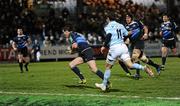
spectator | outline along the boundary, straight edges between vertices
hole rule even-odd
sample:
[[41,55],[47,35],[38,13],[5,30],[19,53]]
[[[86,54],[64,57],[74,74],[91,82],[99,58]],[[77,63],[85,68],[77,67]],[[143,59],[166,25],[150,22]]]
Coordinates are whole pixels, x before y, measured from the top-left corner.
[[52,46],[51,42],[48,37],[49,36],[45,36],[45,40],[43,42],[44,47],[51,47]]
[[37,39],[34,41],[34,43],[32,48],[32,52],[34,56],[34,61],[39,62],[40,60],[40,55],[41,57],[40,50],[40,45]]

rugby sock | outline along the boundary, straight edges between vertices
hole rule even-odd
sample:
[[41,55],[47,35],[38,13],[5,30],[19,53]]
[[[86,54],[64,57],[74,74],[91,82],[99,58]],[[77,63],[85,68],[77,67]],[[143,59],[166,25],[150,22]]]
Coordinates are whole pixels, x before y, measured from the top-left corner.
[[[103,81],[104,77],[104,73],[103,75],[102,71],[98,70],[96,73],[96,75],[98,75]],[[111,82],[107,81],[108,84]]]
[[24,65],[26,69],[27,72],[28,70],[28,64],[30,63],[25,63],[25,65]]
[[[139,75],[140,75],[140,69],[136,69],[136,74]],[[140,64],[139,60],[137,63],[138,64]]]
[[131,76],[131,74],[128,69],[127,67],[123,62],[119,61],[119,63],[125,72],[130,74]]
[[23,63],[19,62],[19,66],[22,73],[23,71]]
[[159,65],[155,63],[151,60],[149,59],[147,64],[148,64],[156,68],[160,67],[159,66]]
[[82,79],[86,79],[84,77],[80,71],[78,67],[74,67],[72,68],[71,68],[74,73],[82,80]]
[[108,70],[106,70],[104,74],[104,78],[103,83],[105,85],[107,85],[108,81],[108,80],[110,77],[111,72],[110,69]]
[[162,65],[165,65],[166,59],[166,57],[162,57]]
[[100,77],[102,80],[104,77],[104,75],[99,69],[96,73],[96,75]]
[[138,69],[136,69],[136,74],[139,75],[140,75],[140,70]]
[[143,70],[144,70],[144,67],[142,65],[135,63],[132,65],[132,68]]

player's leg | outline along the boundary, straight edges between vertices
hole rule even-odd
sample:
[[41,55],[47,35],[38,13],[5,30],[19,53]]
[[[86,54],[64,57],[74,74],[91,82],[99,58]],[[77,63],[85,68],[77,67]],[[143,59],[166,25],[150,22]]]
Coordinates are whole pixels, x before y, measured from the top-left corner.
[[177,50],[178,49],[174,48],[170,50],[174,53],[172,54],[176,56]]
[[30,60],[30,59],[27,47],[25,49],[24,47],[22,51],[23,57],[24,62],[25,60],[25,65],[24,66],[27,72],[28,71],[29,71],[28,67]]
[[144,70],[148,75],[153,77],[154,75],[152,71],[149,67],[140,65],[141,64],[133,63],[132,62],[127,49],[124,48],[124,50],[123,48],[124,52],[120,57],[121,60],[125,63],[127,67],[131,69],[135,69]]
[[18,54],[18,60],[21,73],[23,73],[23,55],[22,54]]
[[102,79],[104,78],[104,73],[103,75],[102,71],[97,68],[95,60],[91,60],[87,62],[88,65],[92,72],[96,74],[96,75]]
[[141,54],[140,57],[139,57],[141,61],[149,65],[153,66],[156,70],[158,74],[160,74],[161,66],[152,61],[149,57],[148,59],[147,57],[143,51],[141,51],[142,56]]
[[168,52],[168,48],[164,46],[161,48],[162,56],[162,67],[161,65],[162,69],[163,71],[165,69],[164,65],[165,66],[167,54]]
[[154,75],[154,74],[151,69],[150,67],[144,66],[141,65],[136,63],[132,63],[130,59],[127,59],[124,61],[127,66],[132,69],[136,69],[143,70],[150,76],[153,77]]
[[[136,69],[136,74],[133,76],[135,80],[136,78],[137,80],[141,78],[140,73],[140,69]],[[140,61],[138,61],[134,63],[140,64]]]
[[94,53],[92,49],[90,48],[86,50],[82,53],[82,56],[85,63],[86,61],[88,65],[92,72],[96,74],[96,75],[102,79],[103,79],[104,75],[101,70],[98,69],[96,65],[96,63],[94,57]]
[[174,53],[172,54],[176,56],[177,51],[176,46],[176,40],[172,40],[170,43],[170,47],[172,52]]
[[33,54],[33,61],[36,62],[37,58],[37,53],[35,51]]
[[40,57],[41,55],[39,51],[36,53],[36,61],[39,62],[40,61]]
[[123,62],[119,60],[120,61],[118,61],[120,65],[126,73],[127,76],[131,76],[131,74],[127,67]]
[[[96,74],[97,76],[103,80],[104,79],[104,75],[102,71],[97,68],[95,60],[91,60],[86,63],[89,65],[89,66],[92,72]],[[110,84],[109,80],[108,82],[107,80],[107,84]],[[112,85],[108,86],[109,87]]]
[[121,54],[121,49],[117,49],[116,47],[112,48],[111,48],[108,53],[106,60],[106,67],[105,65],[106,69],[104,74],[104,78],[102,83],[101,84],[95,83],[95,85],[96,87],[102,89],[100,90],[105,91],[107,88],[109,80],[111,73],[111,69],[114,64],[114,62],[115,62],[117,57]]
[[[139,59],[139,58],[141,55],[141,50],[139,49],[133,49],[132,56],[132,61],[133,63],[137,63],[140,64]],[[135,79],[139,79],[140,77],[140,70],[138,69],[136,69],[136,74],[134,76]]]
[[85,62],[83,61],[82,57],[78,57],[76,58],[69,63],[69,66],[74,73],[80,78],[80,82],[78,83],[83,83],[81,84],[86,83],[85,77],[83,75],[80,71],[78,67],[77,66]]
[[27,72],[28,70],[29,72],[28,66],[30,61],[30,57],[28,56],[24,57],[23,58],[24,62],[25,60],[25,65],[24,66]]
[[106,69],[104,75],[103,83],[100,84],[96,83],[95,84],[96,87],[101,89],[103,91],[107,91],[105,90],[109,87],[107,86],[110,85],[109,79],[111,74],[111,70],[110,70],[112,66],[111,64],[106,63]]

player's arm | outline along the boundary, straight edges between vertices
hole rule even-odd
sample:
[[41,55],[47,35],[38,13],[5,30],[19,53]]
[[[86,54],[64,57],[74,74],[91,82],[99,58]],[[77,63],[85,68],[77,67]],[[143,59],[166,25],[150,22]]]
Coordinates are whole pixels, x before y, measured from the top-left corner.
[[108,33],[105,38],[105,40],[102,47],[101,48],[101,53],[104,53],[104,51],[107,47],[108,48],[110,40],[111,40],[111,35],[112,37],[111,33]]
[[32,42],[30,38],[28,37],[26,42],[26,46],[30,45]]
[[172,28],[175,33],[179,32],[178,31],[178,27],[176,23],[174,22],[172,22]]
[[113,36],[109,33],[108,33],[105,38],[105,40],[103,44],[103,46],[107,48],[109,43],[111,39],[111,36]]
[[15,52],[17,50],[17,46],[15,42],[13,40],[12,45],[12,47]]
[[159,34],[162,38],[162,31],[160,31]]
[[143,26],[144,34],[141,39],[143,40],[148,39],[148,27],[147,26]]
[[127,30],[123,25],[122,30],[125,44],[127,45],[131,42],[130,41],[129,39],[132,34],[132,31],[127,31]]

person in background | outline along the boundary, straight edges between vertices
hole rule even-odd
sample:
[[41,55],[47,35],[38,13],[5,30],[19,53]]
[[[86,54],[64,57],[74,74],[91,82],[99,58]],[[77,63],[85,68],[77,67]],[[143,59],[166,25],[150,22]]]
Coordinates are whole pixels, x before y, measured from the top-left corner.
[[18,52],[18,60],[21,73],[23,73],[23,62],[25,62],[24,68],[25,66],[26,71],[28,71],[28,65],[30,60],[28,51],[28,47],[27,47],[30,43],[31,42],[29,36],[23,34],[23,30],[22,28],[18,28],[17,31],[17,35],[14,39],[12,44],[13,50]]
[[37,39],[34,41],[34,43],[32,48],[32,52],[34,57],[34,61],[39,62],[40,60],[40,55],[41,57],[40,50],[40,45]]

